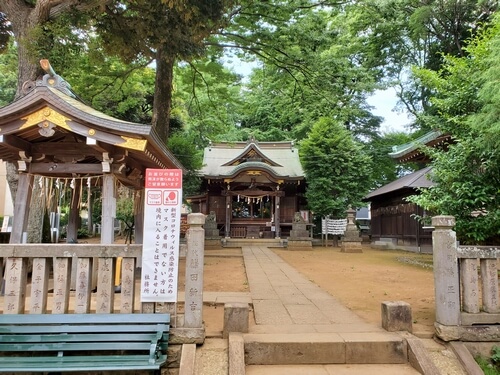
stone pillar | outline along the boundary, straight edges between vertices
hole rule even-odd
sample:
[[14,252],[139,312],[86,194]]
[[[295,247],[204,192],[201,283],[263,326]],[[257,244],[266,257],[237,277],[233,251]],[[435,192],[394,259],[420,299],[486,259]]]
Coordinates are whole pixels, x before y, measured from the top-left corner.
[[458,326],[460,322],[460,297],[458,268],[457,247],[456,235],[452,228],[455,224],[455,220],[453,216],[437,216],[432,218],[432,224],[435,228],[432,234],[433,244],[433,259],[435,290],[436,322],[446,326]]
[[185,298],[185,307],[184,328],[201,328],[203,325],[203,319],[202,315],[203,309],[203,288],[204,254],[204,230],[202,226],[205,222],[205,214],[197,213],[187,215],[187,220],[189,227],[186,234],[187,242],[186,267]]
[[478,259],[462,259],[460,265],[460,276],[462,280],[463,311],[470,313],[479,313],[480,309],[479,304],[479,291],[478,268]]
[[482,286],[482,292],[483,310],[488,313],[495,313],[499,312],[499,300],[498,295],[499,291],[498,282],[497,259],[481,259],[480,263]]
[[350,253],[362,253],[362,248],[361,244],[363,239],[360,236],[359,231],[355,223],[355,215],[356,211],[349,207],[347,211],[347,223],[343,238],[342,237],[341,252]]

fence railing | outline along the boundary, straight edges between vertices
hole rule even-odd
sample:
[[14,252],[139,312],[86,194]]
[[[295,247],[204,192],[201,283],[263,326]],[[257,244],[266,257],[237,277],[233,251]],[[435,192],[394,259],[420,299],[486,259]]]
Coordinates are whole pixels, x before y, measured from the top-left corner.
[[498,261],[500,257],[500,248],[487,246],[459,246],[456,240],[456,234],[452,229],[455,223],[454,216],[438,216],[431,219],[434,227],[433,236],[433,253],[436,313],[436,334],[445,341],[457,340],[470,341],[496,341],[500,339],[500,305],[499,292]]
[[[123,245],[75,244],[0,244],[0,255],[3,267],[3,314],[33,313],[38,314],[50,313],[55,314],[96,312],[97,313],[130,313],[143,311],[148,305],[140,306],[139,297],[140,288],[136,288],[138,264],[142,251],[142,245]],[[118,276],[119,292],[115,291]]]

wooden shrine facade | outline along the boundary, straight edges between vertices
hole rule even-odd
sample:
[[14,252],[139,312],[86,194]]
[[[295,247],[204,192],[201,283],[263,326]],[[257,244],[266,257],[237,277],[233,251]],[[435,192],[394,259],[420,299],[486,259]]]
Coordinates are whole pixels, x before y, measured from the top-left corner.
[[204,165],[201,171],[203,177],[202,194],[188,198],[191,204],[193,212],[200,212],[211,216],[217,223],[218,234],[227,238],[281,238],[289,235],[295,213],[306,209],[304,175],[297,150],[292,142],[260,142],[252,139],[247,142],[222,143],[210,144],[204,151]]
[[414,163],[423,168],[415,172],[402,177],[369,193],[363,200],[370,202],[371,218],[371,242],[375,245],[381,245],[419,252],[432,252],[432,232],[419,222],[416,217],[424,217],[426,213],[423,208],[407,201],[407,197],[418,194],[419,189],[427,188],[433,185],[429,177],[432,172],[431,167],[424,167],[430,163],[428,155],[422,151],[422,147],[440,148],[445,150],[452,140],[449,136],[437,131],[432,131],[414,141],[400,146],[394,147],[389,156],[401,163]]
[[[114,219],[116,211],[115,185],[116,179],[127,187],[137,191],[136,218],[136,243],[142,243],[143,203],[144,178],[146,168],[169,169],[182,169],[181,165],[167,149],[154,130],[151,125],[137,124],[116,119],[97,111],[80,101],[72,91],[68,83],[55,73],[46,59],[40,63],[47,74],[35,82],[25,82],[23,96],[12,103],[0,109],[0,159],[16,165],[19,176],[18,189],[15,199],[12,231],[10,239],[10,243],[20,243],[22,234],[26,231],[28,214],[35,176],[75,179],[77,184],[86,178],[101,177],[102,203],[101,244],[113,243],[114,238]],[[77,215],[78,206],[72,206],[70,216]],[[80,189],[75,188],[73,194],[78,194]],[[78,198],[73,197],[72,202],[78,202]]]

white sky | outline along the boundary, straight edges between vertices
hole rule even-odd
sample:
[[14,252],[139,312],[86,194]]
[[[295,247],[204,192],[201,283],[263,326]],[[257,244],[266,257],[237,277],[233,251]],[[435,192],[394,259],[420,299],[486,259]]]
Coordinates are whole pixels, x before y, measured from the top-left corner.
[[377,91],[374,95],[368,98],[368,102],[373,108],[372,113],[376,115],[385,118],[381,126],[381,131],[385,133],[393,131],[400,131],[408,133],[407,125],[411,123],[411,121],[406,114],[396,112],[394,109],[397,103],[396,91],[390,88],[389,89]]

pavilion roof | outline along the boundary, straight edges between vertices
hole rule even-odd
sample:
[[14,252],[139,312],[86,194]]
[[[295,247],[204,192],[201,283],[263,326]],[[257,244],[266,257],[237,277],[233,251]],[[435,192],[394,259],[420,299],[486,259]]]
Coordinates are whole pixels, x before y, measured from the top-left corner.
[[29,173],[58,177],[94,175],[111,172],[128,185],[139,186],[146,168],[170,169],[183,169],[182,165],[167,148],[151,125],[129,122],[117,119],[96,110],[81,101],[72,92],[66,82],[52,72],[41,79],[28,86],[27,92],[19,99],[0,109],[0,159],[19,164],[19,170]]

